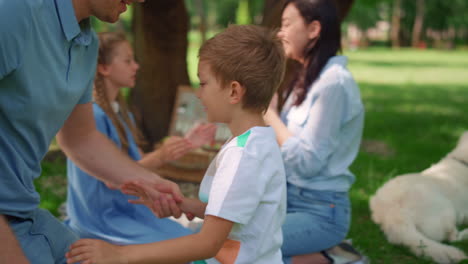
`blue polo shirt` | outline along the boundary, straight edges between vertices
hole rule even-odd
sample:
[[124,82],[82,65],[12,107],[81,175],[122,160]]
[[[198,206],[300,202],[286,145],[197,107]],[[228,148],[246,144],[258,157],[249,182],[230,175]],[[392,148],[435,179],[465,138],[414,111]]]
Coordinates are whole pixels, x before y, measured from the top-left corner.
[[0,0],[0,203],[0,213],[20,217],[28,217],[33,209],[38,208],[39,196],[32,181],[41,174],[40,162],[47,151],[51,141],[77,104],[86,103],[91,101],[93,81],[95,72],[98,44],[96,34],[91,30],[89,18],[78,23],[71,0]]

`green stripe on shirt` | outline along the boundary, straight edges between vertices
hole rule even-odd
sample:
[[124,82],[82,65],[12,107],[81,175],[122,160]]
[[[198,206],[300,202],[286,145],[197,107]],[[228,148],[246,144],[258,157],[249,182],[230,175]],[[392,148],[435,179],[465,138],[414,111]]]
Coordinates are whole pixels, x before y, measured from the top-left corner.
[[244,147],[246,143],[251,132],[251,130],[248,130],[248,131],[241,135],[237,137],[237,146],[240,147]]

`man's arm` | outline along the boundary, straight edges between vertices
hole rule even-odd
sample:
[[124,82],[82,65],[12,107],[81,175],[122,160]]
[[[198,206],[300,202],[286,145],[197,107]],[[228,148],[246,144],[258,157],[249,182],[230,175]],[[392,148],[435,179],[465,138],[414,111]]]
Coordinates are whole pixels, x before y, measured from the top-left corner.
[[[111,141],[97,130],[93,116],[92,103],[77,104],[72,112],[57,135],[57,140],[61,148],[69,158],[73,160],[78,166],[89,174],[105,182],[109,185],[114,187],[118,187],[127,181],[136,180],[144,182],[150,186],[154,186],[154,192],[149,194],[156,200],[159,198],[158,186],[166,192],[171,193],[177,201],[181,200],[183,196],[177,184],[161,178],[157,175],[139,165],[127,156]],[[180,211],[172,199],[168,205],[174,210],[176,210],[175,215],[180,215]]]
[[21,248],[5,218],[3,215],[0,215],[0,263],[9,263],[28,264],[29,262],[24,255]]

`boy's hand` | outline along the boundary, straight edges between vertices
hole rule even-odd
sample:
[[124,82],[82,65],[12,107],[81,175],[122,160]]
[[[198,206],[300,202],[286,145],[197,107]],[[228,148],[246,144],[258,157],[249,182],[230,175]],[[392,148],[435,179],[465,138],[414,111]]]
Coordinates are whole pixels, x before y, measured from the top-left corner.
[[129,195],[137,196],[139,200],[129,200],[130,203],[137,204],[142,204],[148,207],[159,218],[173,216],[177,218],[181,216],[181,211],[177,203],[183,201],[183,196],[177,184],[167,180],[160,179],[160,182],[155,184],[150,184],[139,181],[131,181],[124,184],[121,188],[122,192]]
[[208,144],[212,144],[214,141],[216,133],[217,127],[215,124],[209,123],[198,123],[195,125],[186,133],[185,138],[189,140],[194,148],[197,148],[202,146],[203,145]]
[[128,263],[122,251],[123,249],[122,247],[110,244],[106,242],[100,240],[90,239],[81,239],[76,242],[70,246],[70,250],[65,254],[68,264],[74,263],[91,264],[124,264]]

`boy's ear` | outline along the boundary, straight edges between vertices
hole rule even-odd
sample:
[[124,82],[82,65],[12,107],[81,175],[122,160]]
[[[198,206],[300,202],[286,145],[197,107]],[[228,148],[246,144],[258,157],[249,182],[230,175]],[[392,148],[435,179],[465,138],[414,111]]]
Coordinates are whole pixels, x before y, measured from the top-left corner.
[[240,83],[236,81],[232,81],[230,84],[230,90],[231,92],[229,96],[229,103],[232,104],[237,104],[241,102],[243,97],[245,93],[245,89]]
[[108,69],[107,65],[103,64],[99,64],[98,63],[97,68],[98,73],[102,75],[103,76],[108,76],[109,74],[109,67]]

